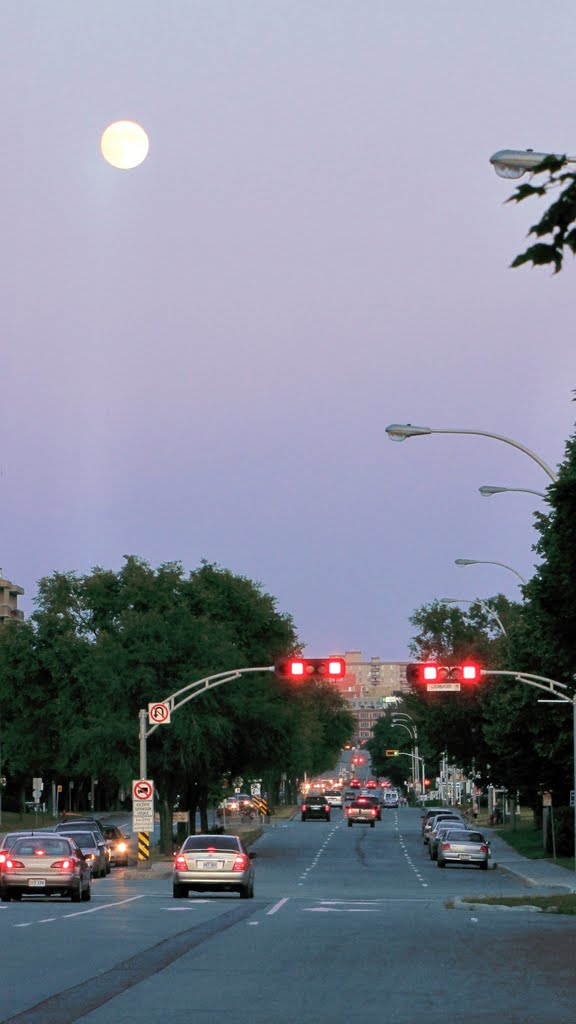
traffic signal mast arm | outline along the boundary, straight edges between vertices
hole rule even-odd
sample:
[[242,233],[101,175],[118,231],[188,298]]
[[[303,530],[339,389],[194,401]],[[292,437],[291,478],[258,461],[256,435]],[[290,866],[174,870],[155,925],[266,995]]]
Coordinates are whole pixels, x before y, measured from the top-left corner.
[[[274,666],[267,666],[263,667],[251,667],[225,671],[195,681],[182,688],[163,700],[162,703],[167,705],[172,713],[191,700],[225,683],[238,678],[244,674],[263,672],[274,672]],[[153,725],[146,731],[147,738],[159,727],[159,723]],[[177,702],[177,698],[185,693],[189,694]]]
[[[519,681],[531,686],[539,688],[561,700],[568,703],[573,703],[573,698],[558,692],[554,687],[559,687],[564,690],[568,689],[567,685],[559,681],[533,674],[510,670],[487,670],[481,669],[480,674],[484,676],[505,676],[514,678]],[[542,685],[545,683],[549,685]]]

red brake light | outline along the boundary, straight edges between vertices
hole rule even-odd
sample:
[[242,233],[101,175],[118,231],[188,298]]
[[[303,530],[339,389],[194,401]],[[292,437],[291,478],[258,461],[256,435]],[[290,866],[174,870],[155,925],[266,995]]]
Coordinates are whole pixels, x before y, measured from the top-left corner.
[[443,843],[442,845],[442,849],[445,850],[450,850],[451,848],[451,847],[450,843]]
[[324,809],[327,813],[330,812],[330,805],[326,804]]
[[75,860],[68,858],[64,858],[66,859],[59,860],[51,864],[51,867],[64,870],[69,870],[75,867],[77,862]]
[[376,814],[376,809],[372,808],[371,810],[371,814],[375,816]]
[[236,857],[234,861],[233,867],[233,871],[241,871],[245,870],[248,865],[248,859],[246,855],[241,854]]
[[307,807],[306,804],[302,804],[301,810],[304,811],[306,811]]
[[187,870],[187,865],[186,858],[181,854],[176,856],[175,861],[175,868],[182,870]]
[[488,850],[488,846],[484,844],[483,843],[480,847],[480,852],[487,852]]
[[208,853],[212,853],[216,852],[216,848],[214,847],[208,847],[207,850]]
[[21,861],[13,860],[7,857],[5,862],[5,866],[6,870],[11,870],[17,868],[24,868],[25,866]]
[[36,849],[35,851],[35,855],[38,856],[43,856],[45,855],[45,851],[41,849]]

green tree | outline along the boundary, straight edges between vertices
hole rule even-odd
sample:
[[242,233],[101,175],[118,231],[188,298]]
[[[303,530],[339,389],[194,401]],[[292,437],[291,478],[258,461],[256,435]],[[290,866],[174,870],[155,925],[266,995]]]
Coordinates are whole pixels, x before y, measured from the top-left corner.
[[562,269],[565,251],[576,253],[576,173],[566,170],[568,161],[565,156],[561,157],[550,155],[545,158],[532,173],[533,180],[542,175],[546,176],[540,184],[520,184],[508,201],[518,203],[533,197],[545,197],[559,189],[559,194],[546,210],[540,220],[530,228],[529,233],[539,239],[548,239],[531,245],[514,259],[511,265],[514,268],[529,262],[533,265],[553,265],[555,274]]

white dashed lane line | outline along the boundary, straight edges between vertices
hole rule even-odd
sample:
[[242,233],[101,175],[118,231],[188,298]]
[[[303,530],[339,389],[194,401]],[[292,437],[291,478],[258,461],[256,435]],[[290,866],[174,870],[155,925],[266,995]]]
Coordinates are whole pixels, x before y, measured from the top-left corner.
[[323,852],[337,830],[340,826],[341,822],[340,822],[334,826],[328,834],[324,842],[319,849],[313,861],[304,871],[300,876],[299,886],[302,886],[307,879],[309,874],[316,866]]
[[416,876],[422,887],[428,887],[428,883],[425,882],[418,867],[414,863],[409,853],[402,834],[399,829],[398,819],[398,815],[396,812],[394,827],[397,834],[402,851],[408,864]]

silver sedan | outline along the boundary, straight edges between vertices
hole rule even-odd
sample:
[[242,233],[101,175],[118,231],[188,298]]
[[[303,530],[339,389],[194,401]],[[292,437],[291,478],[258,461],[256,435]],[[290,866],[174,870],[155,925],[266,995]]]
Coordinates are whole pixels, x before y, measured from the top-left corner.
[[448,863],[465,864],[476,864],[483,870],[487,869],[490,852],[488,843],[483,834],[477,831],[472,830],[468,831],[447,831],[438,846],[437,862],[438,868],[445,868]]
[[215,891],[238,892],[242,899],[254,898],[254,870],[252,864],[253,854],[249,853],[239,837],[230,834],[218,835],[209,834],[188,836],[174,860],[173,883],[173,898],[186,898],[190,890],[198,892]]

